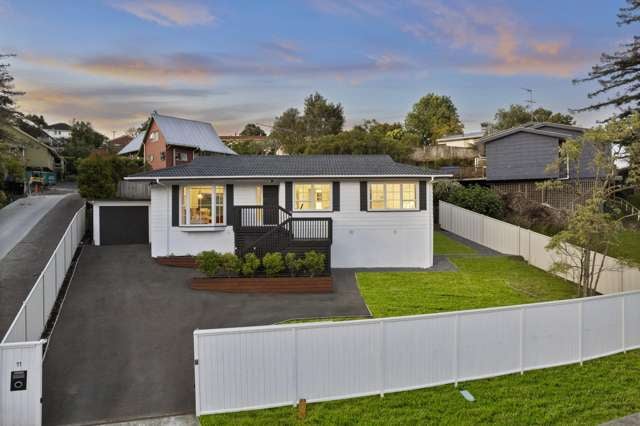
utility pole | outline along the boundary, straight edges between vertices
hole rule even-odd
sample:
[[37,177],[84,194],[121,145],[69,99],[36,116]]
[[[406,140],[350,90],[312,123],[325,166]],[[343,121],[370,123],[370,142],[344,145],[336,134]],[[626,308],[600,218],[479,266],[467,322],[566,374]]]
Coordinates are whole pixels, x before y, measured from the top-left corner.
[[529,112],[531,117],[531,121],[534,121],[533,112],[533,106],[536,102],[533,97],[533,94],[534,90],[530,88],[520,88],[525,91],[529,94],[528,100],[527,98],[526,100],[525,98],[526,108]]

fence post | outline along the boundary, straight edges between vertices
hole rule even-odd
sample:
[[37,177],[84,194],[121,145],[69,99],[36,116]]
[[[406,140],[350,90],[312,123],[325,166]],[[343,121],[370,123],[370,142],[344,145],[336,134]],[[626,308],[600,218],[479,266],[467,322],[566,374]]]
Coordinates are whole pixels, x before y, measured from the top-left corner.
[[[199,347],[198,342],[199,336],[194,332],[193,336],[194,340],[194,371],[195,379],[194,377],[195,383],[194,381],[195,389],[195,406],[196,416],[200,416],[200,391],[199,386],[200,388],[199,377],[199,353],[198,349]],[[198,329],[194,330],[197,331]]]
[[524,371],[524,325],[525,317],[524,319],[525,308],[521,308],[519,317],[520,337],[519,347],[520,363],[520,374],[523,375]]
[[578,336],[579,352],[579,362],[582,367],[583,363],[583,304],[583,300],[585,299],[581,298],[579,305],[579,320],[578,324],[579,330]]
[[385,367],[384,362],[385,364],[384,349],[384,323],[381,319],[379,322],[379,332],[380,352],[379,356],[380,368],[380,398],[384,397],[385,383]]
[[626,295],[622,293],[621,301],[622,305],[621,307],[621,311],[622,321],[621,319],[622,345],[623,353],[626,353],[626,340],[625,333],[626,335],[625,322],[625,299]]
[[293,355],[294,377],[294,393],[293,406],[295,407],[299,400],[298,395],[299,391],[298,378],[298,361],[297,338],[297,328],[293,326],[292,330],[293,334]]
[[458,387],[459,365],[459,347],[458,349],[459,341],[459,315],[457,314],[455,315],[454,332],[454,357],[453,355],[454,363],[454,387]]

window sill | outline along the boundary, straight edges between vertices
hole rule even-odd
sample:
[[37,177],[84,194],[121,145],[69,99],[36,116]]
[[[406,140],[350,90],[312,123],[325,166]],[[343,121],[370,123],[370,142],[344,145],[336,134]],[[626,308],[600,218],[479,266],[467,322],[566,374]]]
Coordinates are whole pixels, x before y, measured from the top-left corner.
[[203,226],[195,226],[181,225],[179,227],[180,231],[187,232],[219,232],[224,231],[227,227],[227,225]]

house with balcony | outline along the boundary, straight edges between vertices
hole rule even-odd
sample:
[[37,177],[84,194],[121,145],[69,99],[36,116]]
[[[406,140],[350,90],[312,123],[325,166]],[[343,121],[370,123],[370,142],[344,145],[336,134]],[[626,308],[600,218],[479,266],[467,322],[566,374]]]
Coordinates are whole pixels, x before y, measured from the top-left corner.
[[[428,268],[433,265],[433,224],[432,183],[435,178],[446,177],[441,173],[395,162],[387,155],[242,156],[237,155],[199,156],[189,163],[140,173],[127,177],[127,181],[146,182],[151,186],[150,202],[136,213],[140,220],[113,220],[111,227],[100,225],[100,233],[112,232],[126,239],[137,233],[127,227],[147,230],[152,257],[193,256],[203,251],[234,252],[241,255],[250,251],[260,255],[270,251],[303,253],[311,249],[325,253],[332,267],[352,268],[361,267],[405,267]],[[131,218],[126,204],[108,206],[112,217]],[[101,213],[94,213],[94,222],[101,223]]]

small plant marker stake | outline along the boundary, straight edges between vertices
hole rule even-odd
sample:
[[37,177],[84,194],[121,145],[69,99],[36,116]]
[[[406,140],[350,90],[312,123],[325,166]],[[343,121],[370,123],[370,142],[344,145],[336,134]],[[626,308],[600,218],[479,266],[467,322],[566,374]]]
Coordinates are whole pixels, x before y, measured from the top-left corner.
[[306,415],[306,399],[300,399],[298,403],[298,418],[302,420],[303,419],[305,419]]

